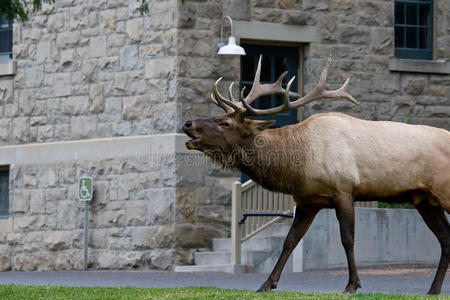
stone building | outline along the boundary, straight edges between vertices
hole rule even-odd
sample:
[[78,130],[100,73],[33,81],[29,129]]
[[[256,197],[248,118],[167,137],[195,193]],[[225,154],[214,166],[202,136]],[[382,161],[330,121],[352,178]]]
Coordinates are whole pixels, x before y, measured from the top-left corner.
[[[445,0],[422,1],[408,5],[399,0],[223,0],[217,6],[209,1],[149,0],[149,13],[142,15],[135,10],[139,3],[135,0],[56,0],[54,5],[45,5],[25,23],[16,22],[12,29],[12,56],[7,50],[0,54],[0,214],[0,270],[28,270],[81,269],[82,263],[84,204],[78,201],[78,177],[87,175],[94,179],[94,198],[90,204],[89,267],[98,269],[147,268],[170,269],[175,265],[192,263],[192,253],[197,249],[208,248],[213,237],[229,236],[231,182],[240,175],[210,164],[203,156],[186,150],[180,129],[185,120],[222,113],[208,99],[212,84],[219,77],[224,76],[223,88],[232,81],[242,79],[242,86],[252,75],[255,57],[262,51],[267,62],[263,67],[269,75],[287,68],[298,77],[295,89],[308,92],[317,80],[329,54],[333,54],[334,60],[328,79],[329,87],[339,86],[347,76],[351,76],[349,91],[362,105],[356,107],[344,100],[319,100],[292,114],[280,117],[280,124],[296,122],[313,114],[326,111],[339,111],[370,120],[389,120],[430,125],[450,129],[450,2]],[[217,56],[223,15],[232,16],[236,36],[249,55],[243,57]],[[225,23],[225,37],[229,36],[229,25]],[[410,48],[417,50],[418,57],[409,52]]]

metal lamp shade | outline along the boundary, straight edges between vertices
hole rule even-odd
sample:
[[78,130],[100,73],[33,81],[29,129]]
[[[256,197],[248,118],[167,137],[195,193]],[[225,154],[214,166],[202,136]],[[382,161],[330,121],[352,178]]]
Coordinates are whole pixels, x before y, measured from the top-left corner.
[[219,55],[244,55],[246,54],[244,49],[236,44],[236,41],[234,36],[230,36],[228,42],[228,44],[220,48],[218,52]]

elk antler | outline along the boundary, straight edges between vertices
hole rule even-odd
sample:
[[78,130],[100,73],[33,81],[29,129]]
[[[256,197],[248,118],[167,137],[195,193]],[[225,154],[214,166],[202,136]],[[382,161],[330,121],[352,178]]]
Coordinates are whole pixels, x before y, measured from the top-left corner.
[[[317,99],[322,98],[345,98],[358,105],[360,104],[349,94],[346,91],[350,78],[346,80],[342,87],[336,90],[328,91],[324,88],[328,71],[332,59],[331,54],[328,60],[317,85],[307,94],[303,97],[299,98],[299,94],[290,91],[290,88],[295,78],[295,75],[288,83],[286,89],[282,89],[282,82],[287,75],[287,71],[282,74],[274,84],[260,84],[260,77],[262,56],[261,54],[259,61],[252,88],[247,96],[244,99],[244,87],[241,92],[241,103],[237,102],[232,95],[232,91],[233,83],[230,84],[229,91],[231,100],[224,98],[218,91],[217,83],[223,78],[216,81],[212,97],[213,101],[228,113],[232,112],[236,112],[243,116],[256,115],[269,115],[287,111],[296,108],[300,107]],[[284,101],[283,105],[273,108],[261,110],[252,107],[249,105],[259,97],[279,93],[284,95]],[[295,97],[299,99],[291,102],[288,97]]]

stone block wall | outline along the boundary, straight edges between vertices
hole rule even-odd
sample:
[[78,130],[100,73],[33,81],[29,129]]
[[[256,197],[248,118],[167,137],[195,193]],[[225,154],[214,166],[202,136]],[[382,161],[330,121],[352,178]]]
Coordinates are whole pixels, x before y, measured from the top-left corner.
[[[174,151],[166,147],[161,151],[153,147],[165,138],[153,135],[140,145],[149,145],[150,149],[138,146],[138,155],[124,156],[113,151],[105,153],[104,157],[88,159],[83,155],[78,159],[68,159],[51,162],[52,158],[46,158],[43,163],[17,162],[10,167],[10,217],[2,221],[0,231],[0,270],[13,270],[17,271],[81,269],[83,265],[84,202],[78,201],[78,179],[83,176],[92,176],[94,184],[94,198],[89,204],[89,254],[88,267],[95,269],[172,269],[176,264],[193,264],[193,251],[210,248],[212,238],[229,236],[231,205],[230,191],[233,174],[213,165],[202,155],[193,155],[182,149]],[[58,151],[51,142],[46,145],[35,145],[37,151]],[[79,151],[78,147],[63,143],[61,149],[68,152]],[[100,145],[103,141],[89,142],[91,146]],[[179,135],[174,138],[183,142],[185,138]],[[125,147],[131,147],[137,142],[131,141]]]
[[[240,60],[239,56],[218,56],[217,53],[220,40],[221,24],[221,12],[218,7],[208,1],[187,1],[184,5],[178,4],[177,37],[176,45],[178,54],[177,61],[177,93],[178,129],[189,119],[202,118],[223,114],[223,111],[209,100],[212,86],[219,77],[224,77],[219,87],[225,91],[231,81],[239,80]],[[236,5],[236,12],[241,7],[246,5],[247,1],[239,1],[233,4],[228,1],[216,1],[221,9],[232,5]],[[229,35],[229,24],[225,23],[225,36]]]
[[[305,48],[304,81],[305,91],[309,91],[317,79],[328,55],[332,54],[335,59],[329,74],[329,87],[339,87],[346,77],[351,77],[349,92],[362,104],[359,108],[345,100],[320,100],[308,105],[304,110],[304,117],[320,112],[331,111],[339,111],[369,120],[387,120],[428,125],[450,129],[450,75],[389,71],[389,59],[394,56],[394,1],[357,1],[339,0],[337,1],[303,1],[304,10],[309,11],[312,19],[309,23],[320,25],[322,43],[313,43]],[[450,15],[450,4],[446,1],[436,0],[436,59],[450,59],[450,32],[447,20]]]
[[176,88],[176,27],[175,18],[177,6],[176,0],[150,1],[150,14],[142,16],[135,10],[139,1],[117,0],[119,1],[57,1],[54,5],[44,4],[42,10],[34,15],[25,23],[17,22],[13,27],[14,37],[13,57],[17,64],[17,73],[13,76],[0,78],[0,126],[0,145],[69,140],[175,132],[176,108],[175,102]]
[[[283,24],[317,26],[320,31],[320,42],[316,43],[304,44],[303,84],[305,92],[309,91],[317,81],[329,55],[333,54],[334,60],[328,76],[328,87],[333,88],[339,87],[348,76],[352,77],[348,91],[362,104],[359,108],[345,100],[320,100],[305,106],[303,115],[304,119],[319,112],[338,111],[369,120],[389,120],[430,125],[450,129],[450,75],[398,72],[389,70],[389,59],[394,56],[394,1],[376,0],[339,0],[335,1],[323,0],[318,1],[300,0],[236,1],[216,1],[223,10],[225,15],[229,15],[235,20],[270,22]],[[186,1],[185,6],[179,6],[178,31],[177,47],[179,56],[178,101],[180,124],[191,116],[202,117],[222,113],[207,101],[214,80],[223,76],[222,88],[227,87],[231,80],[239,80],[239,58],[226,57],[226,61],[216,55],[220,34],[220,13],[218,8],[208,1]],[[436,0],[436,59],[450,59],[450,26],[447,20],[450,19],[450,4],[444,0]],[[229,24],[225,21],[225,36],[229,36]]]
[[161,171],[144,164],[136,158],[121,158],[89,161],[71,161],[59,164],[43,165],[15,165],[11,170],[11,180],[10,217],[12,224],[12,232],[3,234],[1,241],[6,251],[2,252],[3,256],[12,257],[9,261],[3,257],[1,269],[26,270],[81,269],[83,264],[83,239],[84,203],[77,201],[78,177],[88,175],[94,178],[94,198],[90,204],[89,257],[89,266],[96,268],[128,268],[139,267],[168,268],[178,257],[175,252],[173,230],[176,212],[174,178],[173,169],[174,161],[167,161]]

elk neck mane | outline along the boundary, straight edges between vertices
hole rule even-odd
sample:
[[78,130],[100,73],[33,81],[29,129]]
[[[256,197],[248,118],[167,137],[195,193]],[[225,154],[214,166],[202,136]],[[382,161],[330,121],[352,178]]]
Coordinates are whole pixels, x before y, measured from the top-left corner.
[[[272,190],[286,192],[295,190],[301,182],[304,163],[304,152],[307,143],[304,143],[303,131],[299,128],[304,124],[297,124],[275,129],[269,129],[253,134],[246,140],[246,144],[234,146],[234,152],[238,154],[234,159],[233,168],[237,169],[245,173],[252,179],[264,187]],[[292,186],[294,181],[296,187]]]

